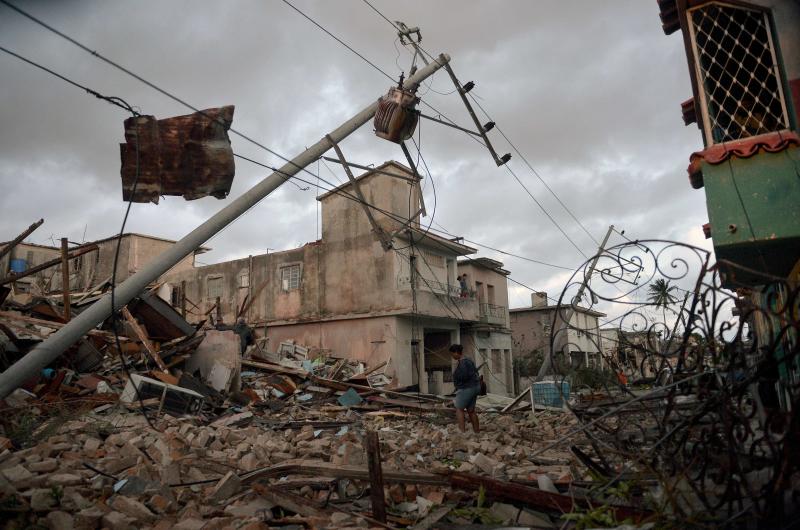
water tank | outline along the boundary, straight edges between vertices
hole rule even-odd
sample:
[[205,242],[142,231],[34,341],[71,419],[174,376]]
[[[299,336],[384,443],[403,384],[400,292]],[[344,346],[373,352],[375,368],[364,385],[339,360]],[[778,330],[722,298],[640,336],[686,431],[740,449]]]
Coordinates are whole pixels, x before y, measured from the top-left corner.
[[563,407],[570,394],[570,384],[566,381],[542,381],[533,383],[533,400],[538,405],[543,405],[553,407]]
[[27,261],[23,259],[10,259],[10,271],[17,274],[21,273],[27,270]]

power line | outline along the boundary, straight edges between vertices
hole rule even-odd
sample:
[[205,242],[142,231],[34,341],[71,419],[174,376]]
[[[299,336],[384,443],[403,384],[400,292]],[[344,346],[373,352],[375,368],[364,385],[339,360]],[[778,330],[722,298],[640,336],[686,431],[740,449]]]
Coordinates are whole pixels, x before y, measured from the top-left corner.
[[66,82],[71,85],[80,89],[97,98],[119,107],[135,116],[140,114],[120,98],[113,96],[106,96],[58,73],[53,70],[33,61],[10,50],[4,47],[0,46],[0,50],[22,61],[46,72]]
[[[333,187],[329,189],[320,185],[320,189],[327,193],[330,192],[344,197],[352,201],[360,203],[401,223],[405,223],[408,220],[398,215],[365,201],[361,201],[358,197],[338,188],[337,185],[317,175],[312,174],[315,178],[319,178],[324,183]],[[464,241],[508,256],[551,267],[565,270],[574,271],[573,268],[552,264],[506,251],[465,238],[458,238]],[[241,159],[273,171],[279,174],[283,174],[280,170],[274,167],[237,153],[233,155]],[[444,230],[430,228],[429,231],[438,237],[449,236],[455,239],[454,234]],[[316,183],[297,176],[287,175],[287,179],[293,179],[311,186],[317,187]],[[442,244],[436,240],[432,240],[441,246]],[[401,250],[407,247],[400,247]]]
[[[0,50],[22,61],[46,72],[66,82],[71,85],[83,90],[99,99],[103,100],[123,109],[135,116],[139,116],[142,114],[129,105],[121,98],[114,96],[105,96],[96,91],[85,86],[61,74],[34,61],[16,53],[4,47],[0,46]],[[302,191],[308,191],[309,187],[304,188],[291,181],[291,183],[296,186]],[[209,119],[215,120],[201,111],[198,112]]]
[[[517,148],[498,125],[496,125],[497,130],[508,143],[514,151],[524,162],[531,171],[552,195],[563,208],[588,236],[593,242],[599,246],[599,242],[587,229],[547,183],[530,163],[527,159]],[[494,121],[488,113],[472,93],[468,93],[468,95],[490,121]]]
[[396,81],[397,80],[372,62],[349,45],[341,39],[328,30],[305,13],[296,7],[287,0],[283,0],[283,2],[327,34],[363,60],[392,81]]
[[[213,121],[218,121],[193,105],[144,78],[132,71],[86,46],[75,39],[58,30],[23,10],[12,4],[7,0],[0,0],[0,2],[25,17],[57,35],[104,62],[123,72],[176,102],[200,114]],[[229,127],[230,132],[255,145],[286,162],[309,174],[315,176],[311,171],[294,163],[294,162],[266,146],[256,140],[232,127]]]
[[558,229],[562,234],[584,258],[588,259],[588,257],[577,245],[546,210],[514,172],[507,163],[504,166],[525,191],[526,191],[531,198],[539,207],[542,211]]
[[[192,105],[124,67],[79,42],[5,0],[0,0],[0,2],[29,19],[68,41],[85,51],[127,74],[175,101],[203,115],[206,114]],[[16,57],[54,75],[71,84],[127,110],[131,110],[119,103],[119,98],[108,98],[43,66],[37,64],[19,55],[4,49]],[[573,270],[570,268],[556,265],[518,255],[475,241],[464,239],[464,240],[481,247],[512,257],[551,267],[567,270]],[[233,133],[287,162],[292,163],[289,159],[235,129],[230,128]],[[241,155],[235,154],[235,156],[270,169],[275,172],[281,174],[279,170],[271,166],[257,162]],[[310,186],[315,186],[318,184],[294,176],[290,177],[305,183]],[[310,175],[319,179],[321,178],[306,168],[299,168]],[[320,180],[332,186],[337,186],[324,179]],[[428,226],[428,231],[441,232]],[[382,73],[393,80],[389,75],[376,67]],[[447,236],[456,237],[452,234],[444,232]],[[353,200],[359,201],[357,197],[349,197]],[[439,113],[451,122],[453,122],[443,114]],[[435,111],[440,112],[433,107],[427,105]],[[382,213],[389,215],[389,212],[382,211]]]
[[[388,78],[394,81],[392,77],[376,65],[370,61],[315,20],[294,6],[287,0],[282,0],[288,5],[327,34]],[[515,174],[507,164],[504,164],[506,168],[534,201],[548,218],[564,236],[576,249],[584,258],[588,259],[588,257],[575,243],[544,207],[533,195],[530,191]],[[379,14],[397,30],[396,25],[383,15],[371,4],[367,2],[368,5]],[[456,123],[429,104],[423,103],[452,123]],[[431,56],[427,51],[423,50],[427,55]],[[484,144],[478,140],[481,145],[485,145]]]
[[[5,0],[0,0],[0,2],[40,25],[53,32],[63,38],[74,44],[85,51],[120,70],[140,81],[173,100],[199,113],[206,114],[184,100],[163,89],[113,61],[88,48],[76,40],[68,36],[18,8]],[[100,94],[51,70],[6,49],[2,48],[3,51],[45,71],[81,89],[94,96],[116,105],[135,114],[135,111],[118,98],[112,97],[107,97]],[[288,1],[284,0],[285,2],[328,34],[379,71],[394,82],[394,79],[338,38],[293,6]],[[291,163],[291,161],[274,151],[246,135],[231,127],[230,131],[237,135],[283,160]],[[548,264],[519,256],[497,249],[492,249],[507,255],[517,257],[538,263],[553,266],[552,264]],[[304,168],[299,168],[311,175],[316,177],[320,180],[325,180]],[[314,183],[309,182],[294,176],[287,176],[306,183],[310,185],[314,185]],[[450,121],[455,123],[433,107],[429,105],[428,106]],[[566,237],[566,235],[557,223],[547,214],[550,219],[562,232]],[[580,251],[580,250],[567,235],[567,239]],[[282,173],[275,168],[269,167],[275,172]],[[237,155],[241,158],[255,162],[243,156]],[[423,162],[430,175],[430,172],[423,158]],[[572,270],[565,267],[555,266],[563,269]],[[423,261],[425,261],[429,268],[431,267],[423,257]],[[423,277],[423,281],[427,284],[427,280]],[[532,194],[526,189],[533,199]],[[431,230],[430,225],[427,230]],[[367,204],[371,207],[375,207],[374,206]],[[431,287],[428,283],[429,289]],[[545,213],[547,212],[542,208]],[[417,148],[419,152],[419,146]],[[454,316],[458,316],[453,313]],[[460,316],[463,318],[463,314]],[[357,199],[350,197],[352,199]],[[127,220],[127,211],[126,218]],[[123,225],[124,228],[124,220]]]
[[[599,241],[593,236],[540,175],[533,167],[527,159],[507,136],[500,127],[496,125],[497,130],[532,172],[542,183],[564,209],[583,230],[595,244],[599,245]],[[585,258],[586,256],[566,234],[539,202],[533,196],[529,190],[512,171],[511,173],[517,181],[546,215],[578,250]],[[400,28],[372,4],[367,0],[363,0],[369,7],[396,30],[400,33]],[[490,121],[495,122],[488,113],[472,94],[468,94]],[[420,43],[416,43],[415,47],[420,50],[429,57],[434,57],[422,47]],[[454,124],[452,120],[440,113],[438,113]],[[434,90],[441,95],[450,95],[440,93]],[[471,137],[476,140],[478,138]]]

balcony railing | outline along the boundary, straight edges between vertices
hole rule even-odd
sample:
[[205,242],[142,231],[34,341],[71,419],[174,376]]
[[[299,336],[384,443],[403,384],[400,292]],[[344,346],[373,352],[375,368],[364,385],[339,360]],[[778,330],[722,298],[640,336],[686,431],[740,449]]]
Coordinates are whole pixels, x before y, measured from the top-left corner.
[[481,321],[486,323],[493,324],[504,325],[506,322],[507,308],[504,306],[495,305],[486,303],[480,303],[479,308]]

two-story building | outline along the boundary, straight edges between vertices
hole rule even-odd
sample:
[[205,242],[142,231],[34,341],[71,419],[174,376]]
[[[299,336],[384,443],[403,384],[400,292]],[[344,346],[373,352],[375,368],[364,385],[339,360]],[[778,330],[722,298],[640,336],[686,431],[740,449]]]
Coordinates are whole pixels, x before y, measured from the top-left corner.
[[[197,322],[217,313],[227,324],[243,316],[259,335],[268,338],[268,348],[275,350],[280,342],[290,340],[316,351],[366,362],[370,367],[387,361],[386,372],[397,386],[419,385],[422,391],[446,392],[451,389],[449,345],[463,341],[467,354],[477,359],[488,358],[485,379],[494,393],[511,393],[511,348],[508,330],[506,273],[499,262],[488,260],[458,260],[477,251],[457,240],[440,237],[420,224],[421,199],[417,178],[410,169],[396,162],[387,162],[318,197],[321,204],[321,238],[298,248],[168,273],[162,278],[174,304],[186,300],[188,320]],[[472,279],[471,288],[463,292],[456,278],[465,272]],[[366,203],[373,206],[368,217],[353,185],[357,185]]]
[[510,322],[514,350],[520,355],[537,355],[547,359],[551,354],[551,340],[554,333],[564,333],[564,331],[553,328],[557,313],[559,313],[559,326],[564,325],[563,318],[572,309],[566,340],[570,353],[570,366],[575,367],[604,368],[602,349],[602,337],[599,330],[598,318],[606,315],[591,309],[566,305],[549,305],[546,292],[531,293],[532,307],[514,308],[510,310]]

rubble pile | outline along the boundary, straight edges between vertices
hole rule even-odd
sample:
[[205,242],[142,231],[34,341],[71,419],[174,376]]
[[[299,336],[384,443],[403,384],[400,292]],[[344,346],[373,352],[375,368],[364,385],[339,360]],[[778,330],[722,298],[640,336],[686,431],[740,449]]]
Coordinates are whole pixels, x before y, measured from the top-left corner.
[[[593,506],[581,485],[591,478],[584,461],[556,443],[578,425],[575,417],[560,410],[532,410],[525,400],[487,396],[478,402],[482,432],[458,432],[450,398],[395,387],[383,371],[386,362],[370,367],[361,362],[325,356],[291,342],[281,343],[276,352],[268,352],[259,341],[245,341],[247,330],[236,326],[189,325],[177,312],[149,291],[123,308],[117,321],[109,320],[0,403],[0,510],[8,528],[154,528],[199,529],[230,528],[455,527],[471,524],[507,524],[545,528],[559,527],[561,514]],[[45,300],[0,313],[4,362],[12,362],[60,326],[58,306]],[[615,520],[642,519],[644,512],[618,505]],[[569,440],[592,452],[578,435]]]
[[[293,518],[280,517],[280,512],[297,511],[279,501],[282,494],[299,499],[311,509],[300,518],[317,511],[314,527],[369,526],[370,503],[363,495],[370,479],[335,478],[339,470],[365,470],[367,457],[363,445],[363,429],[376,429],[380,438],[389,519],[399,526],[411,525],[428,515],[437,506],[474,505],[473,494],[449,487],[446,476],[454,470],[502,479],[536,480],[539,475],[546,475],[557,485],[569,486],[573,474],[570,455],[554,453],[536,463],[524,456],[533,449],[533,430],[556,419],[539,417],[536,421],[505,416],[486,421],[486,431],[467,437],[449,425],[440,425],[402,413],[375,415],[329,410],[309,412],[291,406],[278,413],[263,415],[249,407],[243,412],[232,412],[204,425],[195,418],[164,416],[150,429],[144,416],[134,411],[108,409],[62,424],[58,433],[33,446],[15,450],[6,438],[0,461],[0,485],[5,509],[50,528],[170,528],[254,528],[301,523]],[[264,497],[254,485],[272,489],[278,496]],[[555,434],[564,425],[549,427]],[[549,521],[549,517],[539,513],[538,518]]]

